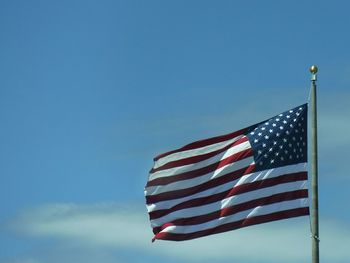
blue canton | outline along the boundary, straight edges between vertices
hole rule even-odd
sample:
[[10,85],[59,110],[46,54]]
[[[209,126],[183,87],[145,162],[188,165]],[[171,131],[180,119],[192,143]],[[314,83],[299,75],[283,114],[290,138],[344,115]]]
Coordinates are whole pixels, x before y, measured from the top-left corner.
[[299,163],[307,162],[307,104],[305,104],[282,113],[268,120],[253,126],[246,135],[248,137],[254,153],[254,158],[256,166],[256,171],[264,170]]

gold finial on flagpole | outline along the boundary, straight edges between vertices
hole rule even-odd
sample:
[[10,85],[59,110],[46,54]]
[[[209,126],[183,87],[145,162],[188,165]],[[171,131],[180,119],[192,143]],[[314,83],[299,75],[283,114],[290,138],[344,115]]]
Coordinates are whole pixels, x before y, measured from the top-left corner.
[[309,70],[310,70],[310,71],[312,74],[316,74],[318,71],[318,67],[316,65],[312,65]]
[[311,72],[312,76],[311,75],[311,79],[314,83],[317,79],[317,77],[318,67],[316,65],[312,65],[309,70]]

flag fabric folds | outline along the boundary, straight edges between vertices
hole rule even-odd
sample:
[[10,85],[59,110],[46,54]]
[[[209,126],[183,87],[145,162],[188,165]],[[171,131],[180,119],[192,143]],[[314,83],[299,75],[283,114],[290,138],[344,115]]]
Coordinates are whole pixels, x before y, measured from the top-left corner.
[[309,215],[307,177],[307,104],[304,104],[267,120],[232,133],[191,143],[183,147],[160,155],[154,158],[154,165],[150,172],[148,181],[145,188],[146,204],[154,234],[153,240],[158,239],[179,241],[192,239],[262,223],[305,215]]

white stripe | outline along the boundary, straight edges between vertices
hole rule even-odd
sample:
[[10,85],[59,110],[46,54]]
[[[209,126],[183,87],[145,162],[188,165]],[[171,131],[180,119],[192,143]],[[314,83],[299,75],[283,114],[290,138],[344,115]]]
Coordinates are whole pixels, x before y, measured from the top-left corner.
[[251,183],[256,181],[260,181],[265,179],[278,177],[278,176],[286,174],[302,172],[306,172],[307,170],[307,163],[299,163],[297,164],[296,164],[265,170],[257,172],[243,176],[240,178],[237,184],[242,184]]
[[195,225],[183,226],[170,226],[165,228],[160,232],[168,232],[182,234],[187,234],[209,229],[225,224],[235,222],[242,220],[246,218],[254,217],[264,215],[266,215],[277,212],[293,209],[304,207],[308,207],[308,202],[307,198],[300,198],[302,199],[291,200],[264,206],[261,206],[232,215],[231,216],[223,217],[204,223]]
[[236,162],[230,163],[220,168],[209,173],[205,174],[201,176],[186,180],[177,181],[166,185],[158,186],[152,186],[145,188],[145,195],[148,196],[154,195],[170,191],[185,189],[198,185],[223,176],[227,174],[249,166],[249,165],[254,164],[254,157],[249,157],[242,160]]
[[307,171],[307,163],[300,163],[298,164],[290,165],[282,167],[261,171],[249,174],[243,176],[239,179],[206,190],[193,195],[171,200],[162,201],[154,204],[147,205],[148,212],[156,211],[157,210],[168,209],[174,206],[189,200],[202,197],[208,196],[225,191],[232,188],[233,186],[237,186],[246,183],[250,183],[255,181],[262,180],[269,178],[273,178],[281,175],[286,174],[298,172],[303,172]]
[[190,217],[203,215],[223,209],[250,201],[255,200],[273,195],[296,190],[307,189],[307,180],[303,181],[299,181],[282,184],[260,189],[236,195],[223,199],[217,202],[201,206],[188,208],[180,210],[175,211],[169,214],[157,219],[151,220],[152,227],[162,226],[165,223],[173,221],[180,218],[186,218]]
[[230,156],[240,152],[251,148],[249,141],[240,144],[232,147],[223,152],[205,160],[191,164],[176,167],[158,171],[153,173],[150,173],[149,180],[153,180],[158,178],[172,176],[186,172],[196,170],[207,166],[218,162]]
[[225,147],[226,146],[242,138],[245,135],[240,135],[236,137],[225,141],[213,144],[198,148],[190,150],[178,152],[165,156],[155,161],[154,166],[155,169],[169,162],[177,160],[207,153],[215,151]]

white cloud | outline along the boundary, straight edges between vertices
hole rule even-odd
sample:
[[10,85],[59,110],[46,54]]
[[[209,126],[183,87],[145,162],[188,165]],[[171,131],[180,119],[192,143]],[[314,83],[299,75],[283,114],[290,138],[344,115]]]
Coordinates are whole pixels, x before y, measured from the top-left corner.
[[[108,246],[128,246],[141,238],[147,238],[143,235],[147,235],[146,231],[142,231],[137,234],[135,227],[138,229],[145,219],[143,213],[137,213],[124,206],[120,206],[116,204],[100,204],[88,206],[72,204],[51,204],[40,207],[24,211],[12,222],[12,227],[23,233],[34,236],[53,237],[75,239],[86,244]],[[148,238],[150,237],[148,232]]]
[[[79,205],[75,204],[50,204],[45,206],[27,210],[18,215],[11,223],[11,227],[19,233],[38,238],[57,238],[60,244],[74,244],[87,249],[102,250],[131,250],[138,254],[148,255],[166,258],[177,258],[184,262],[207,261],[224,262],[228,261],[261,262],[310,262],[310,237],[307,217],[293,219],[256,226],[199,239],[183,242],[176,242],[158,241],[151,243],[152,234],[146,214],[143,208],[138,209],[114,204]],[[348,224],[337,222],[321,222],[321,256],[324,261],[344,263],[350,256],[350,233]]]

